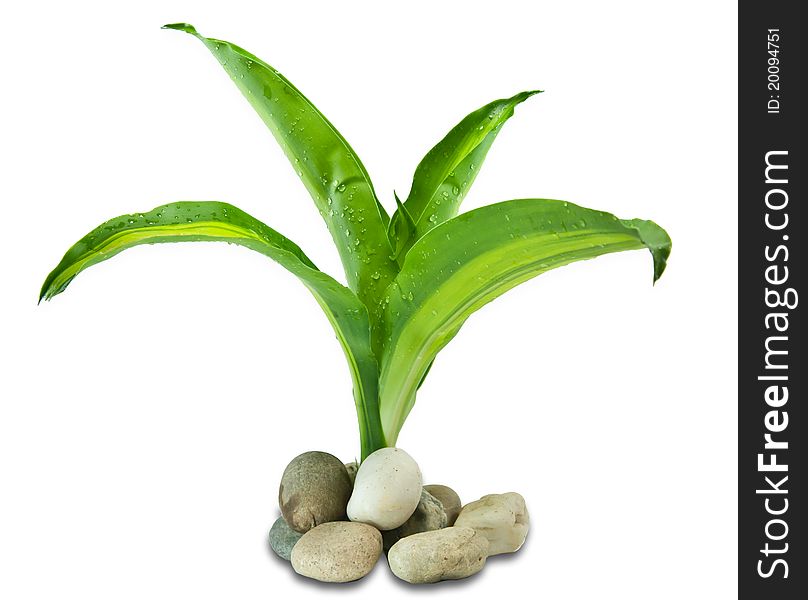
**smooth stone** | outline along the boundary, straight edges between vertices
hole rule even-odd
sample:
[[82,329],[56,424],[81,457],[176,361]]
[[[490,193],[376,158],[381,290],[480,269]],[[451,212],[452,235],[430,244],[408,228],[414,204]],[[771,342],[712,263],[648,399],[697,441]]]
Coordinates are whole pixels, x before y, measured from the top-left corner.
[[381,554],[382,548],[382,534],[372,526],[361,523],[344,521],[325,523],[314,528],[303,535],[294,547],[291,554],[291,563],[294,570],[300,575],[326,582],[348,582],[362,578],[370,572]]
[[269,533],[269,544],[273,551],[280,557],[285,560],[289,561],[293,547],[302,536],[302,534],[290,528],[283,517],[279,517],[272,526]]
[[487,495],[476,501],[470,503],[463,507],[455,523],[459,527],[470,527],[487,538],[489,545],[489,556],[517,551],[525,541],[529,528],[529,516],[524,499],[519,493],[511,493]]
[[354,461],[349,463],[345,463],[345,466],[348,473],[350,480],[352,488],[354,486],[356,474],[359,467],[358,462]]
[[301,454],[291,461],[284,471],[279,488],[279,503],[282,514],[288,525],[297,532],[304,533],[322,523],[346,519],[346,507],[351,494],[351,482],[344,464],[337,457],[324,452],[312,451]]
[[415,534],[402,539],[392,546],[387,557],[392,572],[399,578],[410,583],[432,583],[443,580],[464,578],[479,572],[485,564],[488,553],[488,540],[472,528],[462,527],[448,527],[443,529]]
[[462,503],[458,494],[451,488],[447,486],[438,484],[424,485],[424,489],[441,502],[446,513],[447,517],[447,526],[453,526],[456,519],[459,514],[462,507]]
[[382,448],[368,456],[361,464],[357,472],[353,492],[347,507],[347,515],[350,520],[370,524],[380,530],[391,530],[404,524],[414,512],[420,501],[422,488],[422,476],[417,463],[404,451],[398,448]]
[[447,526],[447,515],[441,502],[423,488],[419,503],[411,517],[403,524],[395,529],[383,532],[384,549],[387,550],[399,540],[405,537],[419,533],[443,528]]

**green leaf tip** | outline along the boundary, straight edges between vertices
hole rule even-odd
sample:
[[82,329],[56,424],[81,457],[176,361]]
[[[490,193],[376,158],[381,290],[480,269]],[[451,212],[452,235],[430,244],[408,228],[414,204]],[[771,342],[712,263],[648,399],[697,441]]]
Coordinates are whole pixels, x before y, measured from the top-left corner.
[[653,283],[655,284],[665,271],[672,247],[672,241],[667,232],[661,227],[653,221],[640,219],[633,219],[620,221],[625,225],[634,229],[638,234],[641,240],[651,253],[653,258],[654,268]]
[[406,208],[395,191],[394,192],[394,199],[399,210],[401,210],[406,219],[414,225],[412,217],[406,209]]
[[533,96],[540,94],[544,92],[544,90],[528,90],[517,93],[508,99],[502,99],[504,100],[510,100],[514,102],[514,107],[519,104],[520,104]]
[[388,237],[391,241],[393,253],[389,256],[391,260],[396,261],[400,258],[407,248],[405,241],[415,234],[417,226],[413,218],[394,190],[394,198],[398,209],[397,213],[402,218],[394,220],[391,220],[388,227]]
[[188,23],[174,23],[172,24],[167,24],[162,26],[161,29],[168,29],[182,31],[194,35],[199,35],[197,31],[194,26]]

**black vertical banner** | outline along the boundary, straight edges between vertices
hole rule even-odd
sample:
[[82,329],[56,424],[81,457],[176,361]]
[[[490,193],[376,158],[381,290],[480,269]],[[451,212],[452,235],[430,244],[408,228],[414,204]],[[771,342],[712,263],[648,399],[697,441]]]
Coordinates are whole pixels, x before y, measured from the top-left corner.
[[793,600],[808,598],[808,537],[806,533],[808,437],[806,333],[802,294],[807,270],[808,219],[803,208],[808,199],[808,164],[806,154],[808,131],[803,115],[808,109],[806,93],[808,35],[799,13],[804,7],[801,2],[761,1],[739,3],[739,564],[739,599]]

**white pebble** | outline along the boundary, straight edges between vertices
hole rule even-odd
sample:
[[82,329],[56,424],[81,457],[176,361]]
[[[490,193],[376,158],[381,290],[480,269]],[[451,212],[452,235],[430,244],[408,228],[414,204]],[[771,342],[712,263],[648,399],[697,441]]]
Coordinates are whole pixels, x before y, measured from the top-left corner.
[[422,475],[416,462],[403,450],[396,448],[383,448],[373,453],[362,462],[357,472],[353,492],[347,505],[347,513],[350,520],[369,524],[381,530],[389,530],[398,527],[407,521],[416,509],[421,498],[422,486]]

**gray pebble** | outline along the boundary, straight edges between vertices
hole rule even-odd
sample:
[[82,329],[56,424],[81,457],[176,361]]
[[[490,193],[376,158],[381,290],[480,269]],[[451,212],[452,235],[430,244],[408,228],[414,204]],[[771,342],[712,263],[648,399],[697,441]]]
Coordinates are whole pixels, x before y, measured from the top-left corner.
[[333,455],[324,452],[312,451],[301,454],[291,461],[284,471],[279,488],[279,503],[281,512],[288,525],[296,531],[303,533],[322,523],[347,519],[346,508],[351,495],[352,485],[347,471],[343,463]]
[[397,541],[405,537],[418,533],[440,529],[447,526],[447,516],[441,502],[424,489],[419,503],[411,517],[402,525],[392,530],[382,532],[385,550],[389,550]]
[[280,557],[285,560],[290,560],[292,549],[303,534],[295,531],[289,527],[283,517],[279,517],[272,526],[269,533],[269,544],[273,551]]
[[459,495],[451,488],[447,486],[438,484],[425,485],[423,488],[440,501],[447,515],[447,526],[452,526],[460,512],[462,505]]
[[354,462],[344,463],[349,476],[352,488],[355,481],[356,476],[359,466],[357,462],[353,461]]

